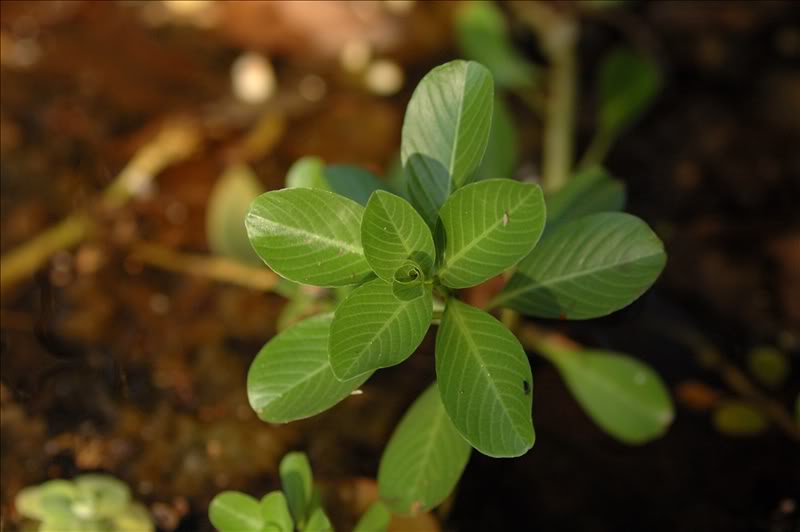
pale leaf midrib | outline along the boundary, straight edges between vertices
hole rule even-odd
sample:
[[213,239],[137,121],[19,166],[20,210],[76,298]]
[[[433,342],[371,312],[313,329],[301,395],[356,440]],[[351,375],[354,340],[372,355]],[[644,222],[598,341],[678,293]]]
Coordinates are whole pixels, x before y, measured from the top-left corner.
[[[259,224],[265,225],[277,228],[280,232],[303,239],[303,243],[307,239],[315,240],[326,245],[325,247],[347,250],[352,254],[362,256],[364,255],[362,246],[355,245],[347,241],[339,240],[308,231],[308,230],[292,226],[260,216],[258,216]],[[257,235],[263,238],[264,235]]]

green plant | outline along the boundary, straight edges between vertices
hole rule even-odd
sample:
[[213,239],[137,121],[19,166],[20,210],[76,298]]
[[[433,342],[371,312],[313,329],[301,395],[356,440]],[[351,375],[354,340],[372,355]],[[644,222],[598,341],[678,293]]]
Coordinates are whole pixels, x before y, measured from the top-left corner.
[[39,524],[33,529],[42,532],[63,532],[67,530],[75,532],[147,532],[155,529],[148,513],[144,506],[131,500],[130,490],[122,481],[107,475],[87,474],[79,476],[72,480],[51,480],[39,485],[25,488],[18,493],[15,500],[17,511],[24,517],[34,520]]
[[[290,422],[327,410],[362,385],[374,371],[403,362],[417,349],[433,323],[439,325],[436,337],[436,382],[414,403],[394,433],[382,459],[378,476],[382,498],[392,510],[408,514],[438,505],[453,490],[473,448],[492,457],[520,456],[533,446],[535,435],[531,416],[533,381],[528,358],[516,335],[487,311],[504,307],[538,318],[587,319],[608,315],[637,299],[658,278],[666,259],[662,243],[644,222],[629,214],[601,211],[621,204],[614,183],[599,169],[587,169],[571,186],[549,196],[556,216],[548,215],[539,185],[506,179],[477,179],[491,128],[494,98],[493,80],[488,70],[476,62],[454,61],[433,69],[420,83],[410,101],[403,126],[401,155],[408,202],[364,171],[346,167],[348,187],[332,186],[329,174],[320,162],[317,181],[303,181],[300,187],[268,192],[253,200],[245,224],[255,252],[278,274],[294,282],[344,290],[335,311],[310,318],[290,327],[267,343],[252,363],[247,382],[250,405],[267,422]],[[570,343],[538,342],[537,351],[552,360],[583,407],[601,427],[622,441],[638,444],[660,435],[672,419],[672,403],[658,376],[638,360],[612,353],[585,351]],[[513,274],[487,310],[461,302],[457,290],[483,283],[514,268]],[[604,190],[597,202],[585,201],[588,191]]]
[[[260,501],[246,494],[235,491],[228,491],[218,494],[212,501],[209,508],[209,517],[213,525],[222,532],[292,532],[296,530],[300,532],[318,532],[333,531],[332,525],[321,506],[319,491],[314,488],[311,467],[305,454],[298,452],[288,453],[282,460],[279,469],[283,491],[274,491],[265,495]],[[354,528],[354,532],[380,532],[386,530],[390,517],[388,509],[379,501],[369,507]]]

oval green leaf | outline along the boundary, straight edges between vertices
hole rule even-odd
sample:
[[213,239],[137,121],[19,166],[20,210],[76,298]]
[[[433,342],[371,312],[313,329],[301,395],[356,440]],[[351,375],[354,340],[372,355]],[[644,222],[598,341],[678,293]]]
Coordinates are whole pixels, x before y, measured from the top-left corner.
[[391,519],[391,515],[388,509],[384,503],[379,501],[372,504],[361,517],[352,532],[385,532]]
[[214,527],[223,532],[260,532],[264,524],[259,501],[248,495],[233,491],[225,491],[214,497],[209,506],[209,518]]
[[454,190],[470,182],[480,164],[488,142],[494,97],[493,80],[488,70],[478,63],[456,60],[434,68],[421,81],[415,90],[406,111],[402,132],[401,157],[408,179],[409,195],[413,204],[430,227],[434,227],[439,209]]
[[546,231],[551,231],[561,224],[592,214],[603,212],[617,212],[624,209],[626,198],[626,188],[623,182],[610,176],[605,169],[599,166],[591,166],[580,171],[571,177],[566,185],[555,192],[546,195],[547,215]]
[[436,339],[436,370],[442,401],[450,418],[463,437],[481,453],[494,457],[513,457],[522,455],[533,446],[535,435],[531,416],[532,400],[532,375],[527,357],[517,338],[496,319],[487,313],[456,300],[449,300]]
[[329,348],[330,364],[335,375],[341,379],[351,379],[368,372],[398,364],[410,356],[423,340],[432,320],[432,298],[431,289],[427,288],[422,297],[410,300],[400,300],[394,294],[392,284],[380,279],[375,279],[354,290],[336,309],[331,329]]
[[264,496],[261,501],[262,516],[264,520],[264,532],[293,532],[294,528],[294,523],[289,509],[287,500],[283,493],[279,491],[273,491]]
[[508,27],[502,11],[493,1],[469,1],[461,4],[456,23],[458,42],[466,56],[482,63],[491,71],[498,86],[513,89],[529,89],[534,86],[538,71],[536,65],[526,60],[513,45]]
[[286,182],[287,188],[314,188],[333,192],[365,206],[371,194],[376,190],[386,189],[385,185],[372,173],[362,168],[352,165],[326,165],[320,157],[307,156],[297,160],[288,171]]
[[322,508],[316,508],[310,515],[307,525],[301,529],[304,532],[333,532],[332,524]]
[[209,197],[206,221],[206,232],[210,249],[214,254],[230,257],[243,262],[260,264],[260,260],[251,245],[244,224],[244,220],[251,202],[265,189],[252,171],[247,165],[231,165],[216,182]]
[[554,356],[550,356],[570,390],[584,410],[604,431],[620,441],[630,444],[642,444],[661,436],[673,420],[674,412],[669,392],[658,375],[648,366],[633,358],[605,351],[560,351]]
[[403,417],[394,432],[381,459],[378,475],[379,490],[382,500],[395,512],[402,514],[412,514],[430,510],[446,499],[454,489],[467,463],[471,450],[469,443],[462,438],[445,411],[437,385],[435,383],[419,396]]
[[605,316],[630,304],[644,293],[655,281],[664,268],[666,257],[662,243],[644,221],[625,213],[600,213],[587,216],[559,226],[552,232],[548,232],[533,252],[521,262],[512,278],[493,302],[491,306],[506,306],[528,315],[537,317],[580,320]]
[[283,490],[291,514],[298,527],[302,529],[308,516],[311,503],[313,487],[313,479],[311,466],[306,455],[301,452],[291,452],[284,456],[280,463],[279,470]]
[[761,411],[751,404],[747,402],[739,400],[728,400],[722,402],[714,412],[713,417],[713,424],[718,431],[726,435],[734,437],[741,437],[754,436],[762,433],[769,427],[769,423]]
[[408,261],[412,261],[418,265],[426,275],[430,275],[434,264],[435,250],[432,236],[430,230],[423,220],[410,204],[403,199],[388,192],[376,191],[370,198],[363,216],[361,228],[361,239],[366,259],[374,272],[385,281],[392,282],[395,273],[399,267]]
[[516,170],[518,155],[518,135],[510,111],[502,98],[495,99],[493,116],[488,144],[481,164],[477,172],[476,180],[490,179],[495,178],[512,179]]
[[254,200],[246,217],[246,225],[249,237],[257,254],[278,274],[290,280],[300,283],[321,286],[344,286],[363,282],[372,272],[365,258],[361,243],[360,228],[364,208],[360,205],[339,195],[319,189],[293,188],[265,193]]
[[309,417],[328,409],[346,397],[367,380],[369,374],[345,381],[337,380],[329,364],[328,349],[330,326],[333,318],[332,313],[311,318],[289,328],[272,339],[259,353],[250,367],[247,382],[248,398],[251,406],[262,420],[274,423],[283,423]]
[[440,216],[445,238],[445,247],[441,265],[437,273],[442,283],[450,288],[462,288],[474,286],[510,268],[530,253],[541,236],[545,221],[545,208],[542,191],[537,185],[505,179],[491,179],[469,185],[455,192],[441,209]]

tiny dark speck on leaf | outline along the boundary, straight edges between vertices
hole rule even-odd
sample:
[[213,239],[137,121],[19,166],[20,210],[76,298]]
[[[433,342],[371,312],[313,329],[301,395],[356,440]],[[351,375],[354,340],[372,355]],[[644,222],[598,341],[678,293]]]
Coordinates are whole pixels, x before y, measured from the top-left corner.
[[502,222],[504,227],[508,225],[509,221],[509,216],[507,210],[503,215]]
[[530,393],[530,386],[527,380],[523,380],[523,390],[526,396],[527,395]]

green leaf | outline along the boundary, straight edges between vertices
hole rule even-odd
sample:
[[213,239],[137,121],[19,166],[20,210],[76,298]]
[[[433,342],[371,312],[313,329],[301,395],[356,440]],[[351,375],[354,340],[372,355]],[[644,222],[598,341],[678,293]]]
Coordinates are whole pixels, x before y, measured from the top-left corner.
[[608,54],[601,65],[599,80],[600,101],[599,116],[599,135],[613,139],[635,122],[648,108],[661,88],[662,78],[659,68],[652,60],[627,49],[619,48]]
[[283,491],[291,514],[301,530],[309,515],[313,488],[313,477],[310,464],[306,455],[301,452],[290,452],[281,461],[279,468]]
[[401,155],[404,169],[408,177],[409,195],[414,205],[430,227],[434,227],[439,209],[454,190],[472,181],[479,166],[488,142],[494,96],[493,82],[489,70],[477,63],[458,60],[436,67],[425,76],[414,91],[406,112],[402,133]]
[[729,400],[720,404],[713,414],[713,424],[718,431],[729,436],[741,437],[757,435],[764,432],[768,427],[769,423],[762,413],[752,405],[746,402],[737,400]]
[[371,194],[377,190],[382,190],[387,188],[378,178],[368,171],[359,167],[351,165],[325,165],[321,158],[315,157],[303,157],[294,163],[287,175],[286,183],[288,188],[310,188],[326,190],[340,195],[365,206]]
[[623,210],[626,199],[626,190],[623,182],[613,178],[601,166],[593,166],[581,170],[570,178],[566,185],[553,193],[546,195],[547,215],[546,231],[551,231],[562,223],[574,220],[587,215],[603,212],[614,212]]
[[758,380],[762,384],[767,387],[775,389],[780,387],[786,380],[790,371],[788,357],[782,352],[774,347],[764,346],[760,346],[755,348],[748,353],[748,367],[750,371]]
[[481,164],[477,172],[476,180],[495,178],[509,179],[513,178],[516,168],[518,157],[518,144],[517,133],[509,110],[503,99],[499,97],[495,99],[493,116],[488,144]]
[[312,512],[306,526],[301,528],[302,532],[333,532],[332,524],[322,508],[318,508]]
[[375,279],[354,290],[346,300],[337,308],[331,328],[329,348],[331,369],[339,379],[350,379],[368,372],[398,364],[410,356],[423,340],[432,320],[432,295],[429,287],[423,297],[405,301],[396,298],[391,284],[381,279]]
[[294,188],[265,193],[254,200],[246,217],[246,224],[249,237],[257,253],[275,272],[292,281],[319,286],[341,286],[360,283],[370,276],[371,270],[365,258],[361,243],[360,228],[364,208],[355,202],[333,193],[318,189]]
[[260,532],[264,524],[259,501],[248,495],[234,491],[225,491],[214,497],[209,506],[209,518],[214,527],[223,532]]
[[499,86],[508,88],[531,89],[535,84],[538,72],[536,65],[526,60],[513,45],[507,24],[502,12],[494,2],[484,1],[472,1],[463,5],[458,14],[456,24],[458,43],[466,56],[483,64],[490,70]]
[[385,180],[388,184],[391,191],[410,202],[408,191],[408,182],[407,175],[404,170],[400,152],[398,151],[391,159],[385,173]]
[[378,475],[378,481],[381,498],[395,513],[414,514],[432,509],[446,499],[454,489],[467,463],[471,450],[470,445],[462,438],[445,411],[437,385],[435,383],[419,396],[403,417],[394,432],[381,459]]
[[453,288],[463,288],[473,286],[501,273],[514,265],[531,252],[543,231],[545,219],[545,208],[542,191],[537,185],[504,179],[491,179],[469,185],[453,194],[441,209],[440,217],[446,240],[442,264],[437,274],[444,285]]
[[389,525],[391,519],[391,515],[388,509],[384,503],[379,501],[372,504],[362,516],[353,530],[353,532],[385,532]]
[[112,525],[112,529],[116,532],[154,532],[155,528],[150,515],[145,506],[139,503],[129,504],[122,512],[111,517]]
[[410,301],[421,297],[425,294],[426,290],[424,283],[425,276],[415,262],[409,261],[399,267],[394,276],[392,283],[392,291],[394,296],[401,301]]
[[618,440],[630,444],[642,444],[661,436],[674,419],[674,410],[668,390],[659,377],[650,367],[631,357],[604,351],[584,351],[564,350],[548,356],[553,362],[570,390],[584,410],[603,430]]
[[262,515],[264,520],[266,532],[293,532],[294,528],[294,524],[285,495],[279,491],[273,491],[264,496],[261,500]]
[[522,455],[533,446],[535,438],[531,415],[532,399],[532,375],[527,357],[517,338],[496,319],[487,313],[456,300],[449,300],[436,339],[436,372],[443,403],[448,414],[461,435],[481,453],[494,457],[513,457]]
[[662,243],[645,222],[631,215],[623,213],[598,213],[566,223],[547,233],[531,255],[521,262],[512,278],[492,303],[492,307],[506,306],[528,315],[545,318],[586,319],[607,315],[628,305],[642,295],[655,281],[664,268],[666,257]]
[[250,368],[247,380],[248,398],[251,406],[262,420],[274,423],[283,423],[309,417],[328,409],[346,397],[367,380],[369,374],[341,382],[336,378],[330,366],[328,354],[329,333],[333,316],[329,314],[308,319],[284,331],[274,338],[260,351]]
[[435,253],[432,235],[424,221],[408,202],[393,194],[377,190],[370,198],[363,216],[361,228],[361,239],[367,261],[375,273],[384,281],[392,282],[395,273],[401,265],[408,261],[412,261],[418,265],[426,275],[431,275],[434,263]]
[[15,499],[15,505],[17,510],[22,516],[42,521],[49,517],[58,516],[71,516],[71,505],[77,494],[77,488],[71,481],[56,479],[44,482],[40,485],[24,488],[18,493]]
[[75,478],[73,482],[77,489],[73,503],[73,512],[81,518],[97,518],[111,516],[123,510],[128,504],[130,500],[130,490],[125,483],[109,475],[95,474],[85,474]]
[[245,165],[232,165],[226,169],[213,188],[209,198],[206,221],[206,230],[209,246],[213,253],[251,264],[260,264],[260,260],[251,246],[244,223],[245,216],[253,199],[263,192],[263,187],[251,169]]

